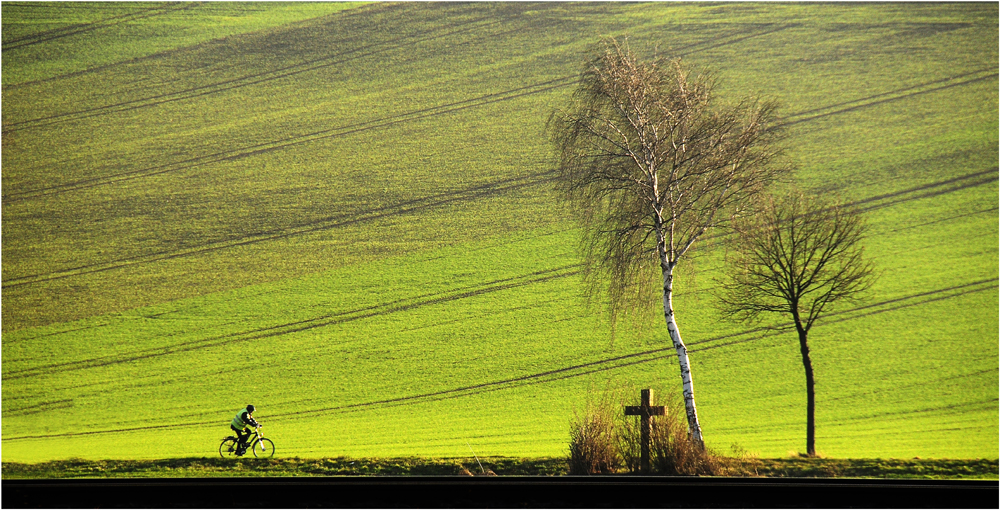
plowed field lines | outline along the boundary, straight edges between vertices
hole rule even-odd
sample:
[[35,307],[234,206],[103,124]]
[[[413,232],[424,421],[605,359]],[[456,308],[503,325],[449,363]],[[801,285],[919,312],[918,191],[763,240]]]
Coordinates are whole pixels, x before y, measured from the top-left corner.
[[150,358],[253,340],[290,334],[333,325],[385,315],[477,296],[488,293],[503,291],[578,274],[578,264],[559,268],[542,270],[517,277],[501,279],[433,294],[427,294],[352,310],[231,334],[200,339],[135,351],[71,362],[45,365],[25,370],[4,370],[3,381],[40,376],[130,362]]
[[[41,32],[7,41],[2,45],[2,51],[9,51],[23,47],[34,45],[99,29],[113,26],[141,19],[148,18],[172,12],[191,9],[197,4],[184,4],[169,2],[160,6],[146,9],[141,11],[112,17],[86,24],[77,24]],[[14,7],[21,7],[19,4]]]
[[47,126],[59,123],[84,119],[104,115],[136,110],[178,101],[187,100],[240,88],[267,83],[280,79],[341,65],[360,59],[395,50],[403,50],[417,44],[453,36],[501,24],[509,20],[480,18],[470,21],[441,28],[450,31],[422,36],[410,35],[371,45],[353,49],[275,69],[172,92],[85,109],[32,119],[10,124],[4,129],[5,133]]
[[[438,400],[455,398],[537,384],[543,384],[670,358],[674,355],[673,347],[669,346],[521,376],[443,390],[374,401],[270,415],[271,419],[293,419],[357,411],[378,407],[411,405]],[[159,352],[134,353],[121,357],[105,357],[71,363],[38,367],[4,376],[4,380],[36,376],[54,372],[78,370],[208,347],[289,333],[318,326],[312,322],[330,318],[328,325],[339,321],[332,316],[315,319],[238,334],[152,349]],[[827,317],[844,316],[821,324],[854,320],[867,315],[892,311],[998,288],[998,281],[994,278],[897,298],[828,315]],[[507,289],[576,274],[575,266],[569,266],[545,275],[541,272],[516,279],[499,280],[479,289],[468,290],[440,297],[422,296],[425,302],[395,303],[348,312],[361,315],[339,320],[342,322],[449,301],[493,291]],[[754,342],[788,332],[790,327],[759,328],[689,343],[690,353]],[[122,428],[109,430],[78,433],[11,437],[3,441],[34,439],[70,435],[110,434],[135,431],[141,428]],[[217,420],[166,425],[162,427],[184,427],[216,424]],[[711,343],[749,335],[753,336],[741,340],[716,344]],[[285,331],[280,328],[290,326],[291,330]],[[306,326],[300,329],[294,328],[301,324]]]
[[[579,76],[569,75],[529,85],[468,99],[381,118],[366,122],[347,125],[205,155],[154,167],[7,194],[2,199],[9,203],[110,184],[192,168],[215,162],[238,159],[316,141],[345,136],[400,123],[418,120],[544,92],[573,85]],[[327,62],[331,58],[362,51],[357,49],[321,59],[316,59],[275,70],[161,95],[11,124],[5,128],[5,132],[40,126],[31,123],[47,120],[69,120],[144,107],[182,99],[188,99],[237,87],[246,86],[343,63],[350,59]],[[355,58],[399,48],[404,48],[415,42],[434,39],[469,31],[482,26],[500,24],[507,20],[487,22],[480,18],[471,22],[479,25],[413,41],[402,38],[390,48],[370,51]],[[687,53],[701,51],[700,46],[714,42],[714,47],[776,32],[789,26],[774,28],[766,26],[764,30],[748,35],[733,34],[728,41],[720,42],[716,39],[689,45],[695,49]]]
[[917,85],[903,88],[858,99],[796,113],[785,118],[781,125],[785,127],[799,123],[812,121],[826,117],[836,115],[900,100],[911,98],[924,94],[942,91],[955,87],[968,85],[987,80],[997,79],[1000,74],[997,67],[990,67],[971,72],[959,74],[948,78],[930,81]]
[[2,289],[11,288],[113,270],[140,264],[146,264],[222,250],[324,231],[356,224],[425,211],[445,205],[473,201],[485,197],[492,196],[539,185],[552,179],[552,172],[543,172],[476,185],[460,190],[436,194],[374,209],[358,215],[338,215],[285,228],[270,230],[178,250],[171,250],[70,268],[49,273],[4,279]]
[[[164,165],[18,192],[10,193],[2,197],[5,202],[10,203],[98,186],[118,183],[134,179],[190,169],[212,163],[243,158],[322,140],[346,136],[366,131],[437,116],[566,87],[575,84],[576,76],[565,76],[558,78],[508,90],[385,117],[365,122],[346,125],[195,157]],[[790,125],[892,101],[997,77],[999,73],[993,68],[959,75],[860,99],[805,111],[787,117],[783,125]],[[971,75],[976,77],[963,80]]]
[[[1000,167],[995,167],[990,169],[913,187],[902,190],[857,200],[840,206],[856,208],[860,212],[866,212],[885,208],[915,200],[934,197],[996,182],[1000,179]],[[726,238],[732,235],[730,232],[713,234],[703,237],[700,242],[706,242]],[[954,216],[926,223],[930,224],[997,209],[991,208],[978,212]],[[917,227],[909,226],[897,230]]]
[[[286,228],[265,231],[179,250],[158,252],[139,256],[65,269],[53,272],[5,279],[1,288],[11,288],[117,269],[140,264],[145,264],[307,234],[385,218],[395,215],[416,213],[449,204],[472,201],[484,197],[539,185],[552,180],[555,174],[551,171],[546,171],[519,178],[505,179],[452,192],[438,194],[378,208],[357,216],[339,215]],[[997,182],[999,169],[995,168],[903,190],[856,201],[848,205],[856,207],[866,204],[873,204],[859,209],[867,211],[888,207],[912,200],[942,195],[975,186]],[[705,241],[719,238],[723,235],[708,236]]]
[[390,126],[452,113],[540,93],[571,85],[570,78],[564,77],[507,90],[384,117],[364,122],[340,126],[276,140],[227,150],[154,167],[125,172],[9,194],[2,197],[5,202],[11,203],[104,185],[115,184],[130,180],[186,170],[217,162],[235,160],[318,141],[341,137]]
[[675,54],[679,57],[687,57],[691,55],[710,50],[739,43],[754,38],[772,34],[785,30],[801,26],[801,23],[778,24],[773,23],[769,24],[751,24],[752,30],[742,28],[724,35],[705,40],[695,43],[674,48]]

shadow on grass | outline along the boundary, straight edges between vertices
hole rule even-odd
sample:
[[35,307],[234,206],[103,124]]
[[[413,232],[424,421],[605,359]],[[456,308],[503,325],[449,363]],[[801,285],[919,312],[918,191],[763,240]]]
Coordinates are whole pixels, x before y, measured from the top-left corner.
[[[468,458],[358,458],[338,457],[317,459],[282,458],[264,459],[179,458],[155,460],[92,460],[72,459],[31,464],[3,462],[2,479],[91,478],[161,478],[220,477],[397,476],[560,476],[568,474],[568,458],[515,458],[497,457],[476,459]],[[805,478],[903,478],[926,479],[998,479],[998,459],[851,459],[783,458],[779,459],[756,459],[747,464],[746,477]]]

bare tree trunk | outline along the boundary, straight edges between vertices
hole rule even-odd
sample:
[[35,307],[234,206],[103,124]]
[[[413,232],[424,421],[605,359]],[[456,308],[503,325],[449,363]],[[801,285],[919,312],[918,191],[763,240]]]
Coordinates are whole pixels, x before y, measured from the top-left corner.
[[806,377],[807,401],[807,455],[813,458],[816,454],[815,449],[815,400],[813,371],[807,343],[807,332],[796,318],[796,328],[798,333],[800,345],[800,349]]
[[663,300],[664,314],[670,336],[678,357],[683,386],[683,393],[687,418],[690,431],[696,444],[703,447],[703,441],[700,424],[697,415],[694,396],[693,381],[686,347],[683,342],[675,320],[672,304],[672,294],[673,266],[666,265],[663,271]]

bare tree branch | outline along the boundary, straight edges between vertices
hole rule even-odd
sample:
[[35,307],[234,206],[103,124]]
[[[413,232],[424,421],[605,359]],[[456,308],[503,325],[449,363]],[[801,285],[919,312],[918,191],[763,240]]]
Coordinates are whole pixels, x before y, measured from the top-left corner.
[[569,109],[552,114],[549,126],[558,157],[556,186],[584,228],[581,245],[584,261],[584,276],[591,296],[607,298],[613,330],[619,318],[647,310],[657,294],[662,296],[664,318],[680,360],[689,422],[695,437],[700,440],[686,351],[672,313],[673,270],[700,238],[751,202],[784,168],[776,164],[779,153],[775,103],[752,98],[722,106],[714,96],[712,78],[692,75],[679,59],[640,59],[627,47],[610,38],[586,66]]
[[807,340],[808,333],[817,321],[836,304],[855,300],[872,286],[877,278],[873,263],[865,258],[862,243],[864,239],[865,223],[860,213],[845,206],[834,206],[817,199],[808,200],[800,194],[792,194],[782,199],[765,201],[759,210],[734,222],[735,246],[727,260],[727,279],[720,282],[719,299],[723,316],[742,321],[758,321],[764,313],[778,313],[788,317],[798,333],[807,385],[807,453],[815,456],[814,409],[815,405],[813,373]]

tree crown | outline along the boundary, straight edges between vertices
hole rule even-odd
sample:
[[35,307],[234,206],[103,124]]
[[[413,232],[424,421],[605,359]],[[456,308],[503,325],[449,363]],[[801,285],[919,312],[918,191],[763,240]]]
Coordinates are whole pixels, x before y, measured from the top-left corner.
[[736,234],[733,249],[727,258],[728,280],[720,282],[722,311],[727,318],[744,321],[759,321],[763,313],[786,313],[792,316],[796,325],[805,332],[832,306],[839,302],[854,301],[872,286],[877,278],[873,262],[865,257],[863,243],[867,226],[862,215],[849,205],[832,203],[818,198],[808,198],[799,192],[781,198],[764,201],[758,210],[734,222]]
[[729,105],[720,105],[713,92],[714,80],[704,75],[693,75],[679,59],[641,59],[628,46],[610,38],[586,65],[569,109],[552,114],[549,125],[557,152],[556,186],[583,227],[582,245],[584,273],[592,295],[607,294],[613,322],[621,312],[632,311],[650,302],[660,270],[669,272],[702,236],[752,200],[786,168],[776,164],[780,151],[774,103],[750,97]]

